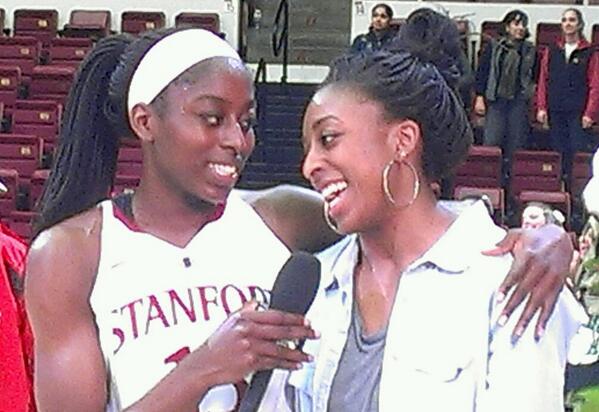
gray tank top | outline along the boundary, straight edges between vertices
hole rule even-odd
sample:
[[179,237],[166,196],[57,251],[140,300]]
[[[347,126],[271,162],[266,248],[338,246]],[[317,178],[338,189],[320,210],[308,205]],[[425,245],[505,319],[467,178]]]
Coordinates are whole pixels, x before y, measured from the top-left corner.
[[352,310],[352,317],[346,341],[336,373],[334,377],[329,398],[328,411],[333,412],[378,412],[378,406],[379,390],[387,327],[369,336],[365,336],[363,330],[363,324],[355,300]]

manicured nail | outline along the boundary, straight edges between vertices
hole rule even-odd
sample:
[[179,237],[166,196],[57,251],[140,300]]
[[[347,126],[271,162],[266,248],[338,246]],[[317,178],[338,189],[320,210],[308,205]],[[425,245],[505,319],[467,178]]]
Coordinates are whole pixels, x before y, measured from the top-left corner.
[[294,366],[295,369],[297,370],[302,369],[303,366],[302,363],[296,363]]
[[498,304],[504,301],[505,297],[505,294],[501,292],[498,292],[496,296],[496,303],[498,303]]
[[539,342],[544,335],[545,334],[545,330],[543,327],[539,327],[535,335],[535,341],[538,342]]
[[508,316],[504,314],[499,318],[498,322],[497,322],[499,326],[504,326],[506,325],[508,320]]

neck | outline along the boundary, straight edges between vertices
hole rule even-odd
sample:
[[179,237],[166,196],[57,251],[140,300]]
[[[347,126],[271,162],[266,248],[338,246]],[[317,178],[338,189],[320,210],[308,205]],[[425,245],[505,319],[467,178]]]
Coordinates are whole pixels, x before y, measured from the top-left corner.
[[[362,262],[369,265],[372,273],[400,273],[432,247],[437,240],[444,234],[454,219],[452,214],[438,205],[433,193],[428,189],[420,194],[413,204],[404,209],[392,209],[389,216],[381,225],[359,234]],[[383,270],[392,266],[392,271]]]
[[166,240],[178,246],[182,247],[186,245],[202,227],[212,220],[216,207],[207,204],[202,207],[196,207],[186,200],[184,193],[177,193],[166,185],[160,183],[155,179],[146,179],[142,178],[141,182],[133,198],[132,206],[135,222],[144,231]]
[[571,33],[573,34],[568,34],[564,35],[564,39],[565,43],[570,44],[576,44],[579,42],[580,38],[579,34],[577,33]]

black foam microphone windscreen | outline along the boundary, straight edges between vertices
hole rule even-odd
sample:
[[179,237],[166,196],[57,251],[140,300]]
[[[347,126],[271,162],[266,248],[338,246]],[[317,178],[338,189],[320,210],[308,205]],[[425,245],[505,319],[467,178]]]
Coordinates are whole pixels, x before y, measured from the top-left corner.
[[[299,314],[305,314],[315,298],[320,281],[320,262],[313,255],[303,252],[296,252],[291,256],[280,270],[272,289],[269,308]],[[266,370],[255,373],[241,402],[239,412],[256,412],[260,406],[272,374],[273,370]]]

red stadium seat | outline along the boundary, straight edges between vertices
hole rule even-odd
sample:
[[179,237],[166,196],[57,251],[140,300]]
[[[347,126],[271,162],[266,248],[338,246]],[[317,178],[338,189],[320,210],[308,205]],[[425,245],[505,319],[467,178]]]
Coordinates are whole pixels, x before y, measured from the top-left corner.
[[41,43],[34,37],[24,37],[0,37],[0,65],[5,66],[16,66],[20,68],[21,72],[22,80],[24,84],[29,84],[33,71],[34,67],[39,64],[40,58]]
[[491,146],[472,146],[469,151],[466,161],[459,166],[455,173],[454,186],[460,186],[489,187],[500,187],[502,178],[502,152],[499,147]]
[[126,191],[127,190],[133,190],[139,185],[140,177],[136,176],[116,175],[114,183],[112,193],[113,195],[117,195]]
[[34,37],[40,41],[44,47],[47,47],[52,39],[56,37],[58,28],[58,11],[54,9],[18,9],[14,11],[13,27],[15,36],[29,36]]
[[28,135],[4,134],[0,134],[0,168],[7,169],[15,169],[19,173],[19,177],[28,184],[34,171],[40,167],[41,156],[43,145],[43,140],[34,136]]
[[13,112],[11,131],[14,133],[32,135],[44,139],[44,149],[47,151],[52,149],[59,133],[60,123],[62,112],[62,106],[54,101],[34,100],[17,100],[15,108]]
[[510,196],[516,198],[523,190],[544,191],[562,191],[561,172],[561,156],[559,153],[550,151],[536,151],[518,150],[514,152],[512,164],[510,187]]
[[64,104],[74,77],[75,71],[74,67],[62,66],[38,66],[33,70],[31,84],[29,90],[29,95],[30,99],[41,100],[53,100],[60,104]]
[[88,38],[57,38],[52,40],[49,48],[48,63],[52,65],[69,66],[75,68],[77,68],[93,46],[92,40]]
[[175,27],[198,27],[206,29],[211,31],[217,34],[220,34],[220,22],[219,15],[215,13],[202,13],[182,12],[176,16],[175,21]]
[[0,180],[8,190],[4,193],[0,193],[0,217],[4,217],[9,216],[12,211],[16,210],[18,190],[19,186],[19,175],[16,169],[4,169],[0,169]]
[[140,177],[142,172],[142,153],[140,143],[138,140],[132,139],[122,142],[119,152],[117,162],[117,176]]
[[126,33],[137,34],[141,33],[145,31],[163,28],[166,20],[164,12],[136,11],[124,11],[121,16],[121,31]]
[[72,10],[70,16],[69,23],[64,26],[63,35],[66,37],[86,37],[96,40],[100,38],[105,37],[111,33],[111,12],[108,10]]
[[582,193],[583,190],[592,175],[592,170],[591,166],[592,158],[592,154],[588,153],[580,152],[575,154],[572,167],[572,175],[569,182],[570,192],[573,198],[574,199],[578,199]]
[[30,241],[32,236],[32,229],[33,221],[36,217],[38,213],[27,211],[13,211],[10,215],[8,220],[8,224],[9,228],[26,241]]
[[0,66],[0,102],[4,103],[4,108],[12,110],[20,93],[21,87],[22,87],[21,72],[20,68],[16,66]]
[[36,210],[38,202],[42,194],[45,183],[49,176],[50,170],[48,169],[41,169],[34,172],[31,177],[31,183],[29,196],[29,200],[30,206],[32,210]]
[[538,23],[536,31],[536,46],[550,46],[556,43],[561,35],[561,27],[560,23]]
[[462,200],[469,197],[479,197],[486,196],[490,201],[494,210],[494,216],[496,223],[501,224],[503,223],[505,215],[505,193],[503,188],[476,187],[468,186],[459,186],[454,189],[453,197],[457,200]]

